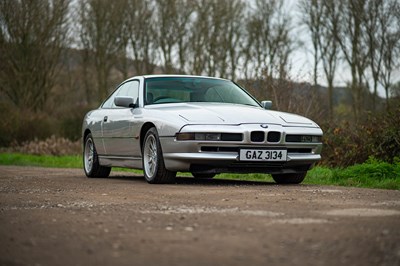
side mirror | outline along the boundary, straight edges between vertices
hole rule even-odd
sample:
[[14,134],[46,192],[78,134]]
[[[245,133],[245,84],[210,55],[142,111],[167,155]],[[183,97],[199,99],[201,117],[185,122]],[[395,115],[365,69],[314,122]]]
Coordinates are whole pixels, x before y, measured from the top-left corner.
[[133,97],[125,96],[116,96],[114,99],[114,103],[116,106],[128,108],[135,108],[136,106],[135,102],[134,104],[134,99]]
[[261,104],[263,108],[268,110],[272,108],[272,101],[262,101]]

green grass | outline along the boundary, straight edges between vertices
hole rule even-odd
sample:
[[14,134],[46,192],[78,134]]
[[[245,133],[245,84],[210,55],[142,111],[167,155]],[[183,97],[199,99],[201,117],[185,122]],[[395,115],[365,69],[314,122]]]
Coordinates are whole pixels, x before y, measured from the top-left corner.
[[0,153],[0,165],[7,165],[30,166],[48,167],[65,168],[81,168],[83,164],[82,163],[82,157],[77,155],[75,156],[62,156],[40,155],[34,155],[14,153]]
[[400,162],[396,162],[392,164],[371,159],[362,164],[358,164],[342,169],[337,168],[333,169],[322,167],[317,167],[309,171],[305,183],[312,184],[334,185],[371,188],[391,189],[400,190]]
[[[371,159],[364,163],[352,166],[343,169],[337,168],[330,168],[318,166],[309,171],[304,183],[307,184],[333,185],[372,188],[391,189],[400,190],[400,160],[392,164]],[[38,155],[32,155],[12,153],[0,153],[0,165],[9,165],[32,166],[67,168],[82,168],[82,156],[60,156]],[[273,182],[272,176],[265,174],[221,174],[217,177],[223,179],[241,180],[267,182]],[[190,176],[190,173],[179,173],[180,176]],[[118,168],[118,170],[127,171],[133,171],[126,169]],[[143,173],[138,170],[132,170],[136,173]]]
[[258,173],[250,174],[241,174],[223,173],[225,174],[220,174],[219,173],[218,178],[222,179],[233,180],[244,180],[248,181],[267,182],[275,182],[269,174],[262,174]]

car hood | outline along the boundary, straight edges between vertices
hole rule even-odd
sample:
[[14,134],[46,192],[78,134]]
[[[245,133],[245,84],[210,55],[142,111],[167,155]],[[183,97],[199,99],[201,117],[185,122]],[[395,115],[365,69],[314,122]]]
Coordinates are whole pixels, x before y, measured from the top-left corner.
[[314,122],[309,119],[298,115],[281,112],[262,109],[261,107],[248,106],[236,104],[203,103],[185,103],[183,104],[169,104],[159,108],[173,116],[178,116],[188,124],[252,124],[257,123],[274,124],[286,126],[300,126],[319,127]]

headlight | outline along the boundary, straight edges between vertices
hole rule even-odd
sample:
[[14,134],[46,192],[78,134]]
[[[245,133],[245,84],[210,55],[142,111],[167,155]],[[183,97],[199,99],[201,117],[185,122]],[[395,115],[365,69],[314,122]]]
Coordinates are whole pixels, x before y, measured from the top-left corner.
[[310,143],[318,143],[322,142],[322,136],[310,135],[286,135],[286,142],[293,142]]
[[322,136],[312,136],[312,142],[314,143],[318,143],[322,142]]
[[221,133],[177,133],[176,136],[176,140],[182,141],[195,140],[217,141],[219,141],[221,140]]

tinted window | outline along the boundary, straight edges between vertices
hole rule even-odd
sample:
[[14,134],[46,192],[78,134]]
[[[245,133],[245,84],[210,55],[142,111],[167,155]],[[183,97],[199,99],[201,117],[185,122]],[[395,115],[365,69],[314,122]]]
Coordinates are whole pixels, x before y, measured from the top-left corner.
[[145,90],[146,104],[159,104],[168,103],[191,102],[206,102],[229,103],[259,106],[259,104],[245,91],[231,81],[218,79],[193,77],[159,77],[155,78],[148,78],[145,82]]

